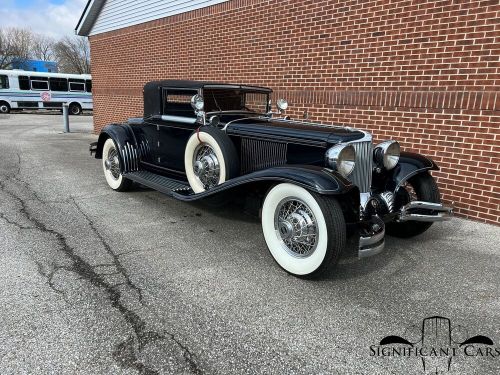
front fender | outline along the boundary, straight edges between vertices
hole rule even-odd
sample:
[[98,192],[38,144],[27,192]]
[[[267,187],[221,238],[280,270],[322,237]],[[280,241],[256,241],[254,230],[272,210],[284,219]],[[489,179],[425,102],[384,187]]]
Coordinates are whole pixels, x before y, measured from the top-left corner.
[[401,154],[398,165],[393,170],[389,180],[386,185],[386,189],[395,193],[400,186],[400,185],[415,175],[429,170],[439,170],[439,168],[435,162],[429,158],[419,154],[407,152],[401,152]]
[[336,172],[323,167],[307,165],[283,165],[257,171],[241,176],[232,179],[201,193],[189,195],[184,195],[181,193],[173,193],[178,198],[184,200],[196,200],[228,190],[240,186],[260,182],[286,182],[293,183],[320,194],[331,195],[338,195],[343,194],[357,190],[356,186]]

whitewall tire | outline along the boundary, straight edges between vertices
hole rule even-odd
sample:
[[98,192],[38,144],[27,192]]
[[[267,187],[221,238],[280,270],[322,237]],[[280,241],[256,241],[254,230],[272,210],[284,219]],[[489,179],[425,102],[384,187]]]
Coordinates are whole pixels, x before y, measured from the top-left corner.
[[102,158],[102,164],[105,177],[108,184],[113,190],[121,191],[125,191],[129,189],[132,183],[132,181],[125,178],[123,176],[120,169],[120,158],[119,153],[114,141],[109,137],[105,142],[103,147]]
[[272,188],[268,193],[265,199],[262,210],[262,225],[264,237],[269,250],[274,259],[285,271],[297,276],[315,276],[325,273],[335,266],[346,241],[346,230],[344,217],[339,204],[334,198],[310,192],[299,186],[288,183],[281,183]]
[[219,129],[211,127],[203,127],[191,135],[186,146],[184,159],[186,175],[189,183],[192,189],[195,193],[200,193],[224,182],[237,175],[239,171],[239,159],[234,145],[227,135]]

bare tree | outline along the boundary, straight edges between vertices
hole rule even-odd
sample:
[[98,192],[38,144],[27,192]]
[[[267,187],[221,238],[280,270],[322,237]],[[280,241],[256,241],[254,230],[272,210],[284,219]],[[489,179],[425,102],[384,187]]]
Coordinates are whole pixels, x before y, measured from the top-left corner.
[[54,58],[54,46],[55,42],[54,39],[44,35],[34,35],[31,51],[31,56],[35,59],[45,61],[52,61]]
[[59,70],[66,73],[85,74],[90,74],[90,50],[88,40],[84,37],[64,37],[53,46],[55,56],[59,66]]
[[41,34],[34,34],[30,29],[14,28],[0,28],[0,69],[12,68],[12,62],[18,62],[20,66],[23,66],[23,62],[31,58],[46,61],[55,61],[59,64],[59,72],[82,74],[90,73],[90,50],[88,40],[84,37],[64,37],[56,42],[51,38]]
[[32,45],[34,36],[32,32],[28,29],[14,28],[7,28],[5,29],[0,29],[0,69],[4,69],[10,67],[13,61],[24,61],[30,58]]

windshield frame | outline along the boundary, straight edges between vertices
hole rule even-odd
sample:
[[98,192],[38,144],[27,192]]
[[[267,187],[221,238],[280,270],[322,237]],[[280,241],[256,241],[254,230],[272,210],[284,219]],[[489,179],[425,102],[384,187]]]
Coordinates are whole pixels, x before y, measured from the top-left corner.
[[255,86],[235,85],[219,85],[214,84],[210,85],[206,85],[201,89],[201,94],[205,101],[207,93],[204,89],[213,90],[239,90],[245,93],[251,93],[262,94],[266,95],[266,108],[265,112],[246,110],[242,109],[230,110],[220,110],[210,111],[206,112],[207,115],[212,114],[256,114],[263,116],[267,115],[271,110],[270,97],[272,90],[267,88]]

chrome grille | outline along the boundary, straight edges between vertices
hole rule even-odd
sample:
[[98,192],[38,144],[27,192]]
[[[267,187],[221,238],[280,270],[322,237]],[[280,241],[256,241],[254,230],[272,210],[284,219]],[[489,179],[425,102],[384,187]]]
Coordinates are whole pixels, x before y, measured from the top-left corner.
[[[373,147],[370,134],[367,134],[361,141],[349,143],[355,148],[356,156],[355,168],[349,177],[349,180],[358,187],[361,193],[371,192],[370,191],[372,179],[373,157]],[[370,140],[366,140],[368,136]]]
[[287,146],[286,143],[281,143],[269,141],[257,140],[246,138],[242,138],[241,143],[241,173],[243,174],[262,169],[284,164],[286,163]]

